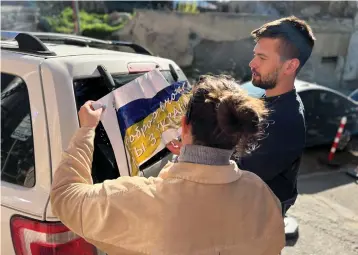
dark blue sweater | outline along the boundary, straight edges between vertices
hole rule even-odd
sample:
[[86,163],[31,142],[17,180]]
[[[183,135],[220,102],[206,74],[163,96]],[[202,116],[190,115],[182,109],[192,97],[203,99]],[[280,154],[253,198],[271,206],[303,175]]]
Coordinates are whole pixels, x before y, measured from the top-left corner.
[[295,197],[297,194],[297,175],[298,169],[292,169],[294,164],[300,160],[305,144],[305,131],[304,108],[302,102],[295,89],[289,92],[275,97],[263,97],[267,106],[270,110],[270,114],[265,129],[265,134],[263,139],[259,141],[259,147],[249,155],[239,159],[237,163],[241,169],[253,172],[263,179],[282,202]]

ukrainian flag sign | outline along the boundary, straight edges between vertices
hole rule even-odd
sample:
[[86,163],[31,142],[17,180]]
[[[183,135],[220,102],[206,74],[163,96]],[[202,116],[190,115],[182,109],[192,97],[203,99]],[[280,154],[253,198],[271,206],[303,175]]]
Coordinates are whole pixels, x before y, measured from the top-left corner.
[[123,140],[126,152],[130,157],[131,176],[137,175],[140,166],[163,149],[167,143],[179,136],[181,132],[180,125],[181,118],[185,113],[186,105],[189,98],[189,84],[185,81],[169,84],[159,70],[156,69],[145,74],[117,89],[113,91],[112,90],[120,134]]

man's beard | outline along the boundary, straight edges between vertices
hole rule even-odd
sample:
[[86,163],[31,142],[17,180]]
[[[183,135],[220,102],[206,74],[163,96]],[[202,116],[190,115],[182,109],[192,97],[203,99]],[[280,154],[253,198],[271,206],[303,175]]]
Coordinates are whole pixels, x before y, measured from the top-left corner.
[[270,74],[265,77],[261,76],[259,76],[260,78],[259,80],[255,80],[253,76],[252,78],[252,84],[256,87],[267,90],[275,88],[277,83],[278,74],[278,70],[275,70],[274,72]]

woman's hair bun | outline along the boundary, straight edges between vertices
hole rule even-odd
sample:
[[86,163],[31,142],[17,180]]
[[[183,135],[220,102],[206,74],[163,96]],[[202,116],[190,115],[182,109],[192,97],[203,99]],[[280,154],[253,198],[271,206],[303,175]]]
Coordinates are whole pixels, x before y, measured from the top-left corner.
[[238,94],[231,94],[226,96],[221,99],[217,109],[217,114],[218,124],[222,131],[228,134],[233,136],[238,135],[253,135],[259,132],[259,127],[260,117],[258,113],[255,108],[258,107],[260,108],[265,106],[259,104],[261,103],[256,99],[248,97],[243,97]]

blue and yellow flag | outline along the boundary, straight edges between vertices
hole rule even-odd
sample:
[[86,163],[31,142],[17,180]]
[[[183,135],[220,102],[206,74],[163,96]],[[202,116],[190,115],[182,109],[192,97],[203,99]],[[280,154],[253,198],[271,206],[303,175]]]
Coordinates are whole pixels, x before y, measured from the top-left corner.
[[152,157],[165,148],[165,146],[170,140],[174,139],[180,135],[180,124],[182,116],[184,115],[189,95],[189,85],[186,81],[176,82],[170,85],[159,70],[154,70],[141,76],[127,84],[113,91],[116,108],[117,117],[121,134],[124,141],[125,147],[130,156],[131,164],[131,176],[137,175],[140,166]]

